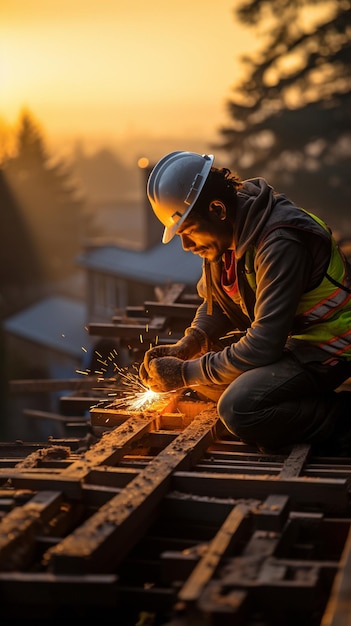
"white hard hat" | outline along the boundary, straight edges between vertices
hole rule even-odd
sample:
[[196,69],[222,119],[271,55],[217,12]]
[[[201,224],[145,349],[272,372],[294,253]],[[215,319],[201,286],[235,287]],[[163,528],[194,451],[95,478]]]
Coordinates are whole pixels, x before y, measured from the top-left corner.
[[177,151],[166,155],[156,164],[150,174],[147,184],[147,194],[155,215],[165,227],[162,239],[163,243],[168,243],[189,214],[199,196],[210,171],[214,159],[214,155],[201,155],[193,152]]

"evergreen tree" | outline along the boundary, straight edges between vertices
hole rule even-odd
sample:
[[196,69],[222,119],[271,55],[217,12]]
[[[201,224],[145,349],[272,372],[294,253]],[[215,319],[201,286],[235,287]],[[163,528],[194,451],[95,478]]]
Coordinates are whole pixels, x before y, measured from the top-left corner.
[[0,195],[2,243],[0,249],[0,320],[35,302],[42,296],[43,284],[43,269],[39,260],[36,247],[24,220],[19,206],[2,171],[0,169]]
[[20,116],[16,140],[14,155],[7,158],[3,165],[7,180],[20,208],[22,218],[35,245],[40,262],[45,274],[47,282],[60,280],[69,276],[76,270],[75,259],[81,249],[84,232],[84,223],[83,202],[73,181],[73,174],[67,165],[61,161],[54,163],[47,152],[39,126],[28,111],[23,111]]
[[229,152],[231,165],[244,179],[262,174],[273,185],[309,210],[315,210],[335,227],[351,231],[350,215],[351,187],[350,168],[351,146],[351,0],[247,0],[234,9],[238,20],[247,26],[256,28],[262,39],[262,46],[249,57],[244,58],[245,78],[233,88],[233,97],[228,103],[228,111],[231,122],[230,126],[219,130],[222,140],[216,148]]

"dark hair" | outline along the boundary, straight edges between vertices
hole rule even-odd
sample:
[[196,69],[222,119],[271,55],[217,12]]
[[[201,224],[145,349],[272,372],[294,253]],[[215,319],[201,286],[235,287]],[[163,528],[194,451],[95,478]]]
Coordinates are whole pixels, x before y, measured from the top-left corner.
[[242,182],[237,174],[233,173],[227,168],[218,168],[212,167],[198,199],[192,209],[192,212],[203,213],[207,210],[212,200],[218,199],[228,206],[232,206],[236,204],[236,198],[237,192],[242,185]]

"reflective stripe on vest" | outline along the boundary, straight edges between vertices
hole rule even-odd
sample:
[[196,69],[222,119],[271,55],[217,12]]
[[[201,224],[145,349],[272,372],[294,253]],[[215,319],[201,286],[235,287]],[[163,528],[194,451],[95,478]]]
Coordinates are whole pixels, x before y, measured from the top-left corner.
[[[297,309],[297,313],[295,320],[299,326],[306,326],[326,320],[335,314],[336,310],[344,306],[351,300],[351,294],[341,287],[343,286],[347,287],[347,276],[346,269],[343,258],[334,240],[332,238],[332,249],[330,261],[327,273],[342,286],[336,287],[325,274],[321,283],[313,290],[303,295]],[[316,293],[319,299],[316,302]]]
[[[329,265],[321,283],[314,289],[303,295],[298,306],[294,324],[301,328],[301,334],[297,334],[296,330],[292,333],[293,338],[312,343],[335,356],[342,356],[351,361],[351,301],[350,286],[347,281],[347,274],[345,260],[334,239],[331,238],[332,247]],[[309,213],[312,218],[327,230],[329,230],[322,220]],[[339,285],[335,286],[333,281]]]
[[351,338],[351,328],[341,335],[334,337],[325,344],[323,344],[326,349],[331,352],[336,356],[341,355],[346,351],[350,350]]
[[[350,285],[347,281],[347,275],[344,257],[332,236],[331,241],[331,256],[327,271],[321,282],[317,287],[303,295],[298,305],[293,325],[292,338],[310,342],[337,356],[342,355],[351,360],[351,302]],[[256,292],[256,277],[254,269],[254,260],[256,252],[255,248],[249,248],[246,254],[245,261],[246,278],[251,288]],[[313,219],[329,232],[331,231],[326,224],[314,215],[305,211]],[[331,282],[336,281],[337,286]]]

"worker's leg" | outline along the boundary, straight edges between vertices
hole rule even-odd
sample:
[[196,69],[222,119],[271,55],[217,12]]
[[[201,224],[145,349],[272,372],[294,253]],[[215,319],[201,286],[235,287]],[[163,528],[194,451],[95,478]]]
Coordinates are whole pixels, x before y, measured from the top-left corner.
[[[313,363],[301,365],[290,353],[286,353],[282,359],[275,363],[246,372],[239,377],[225,390],[218,403],[219,415],[229,431],[245,441],[267,450],[275,450],[297,443],[307,442],[318,445],[326,442],[331,453],[339,454],[343,452],[338,443],[339,438],[343,438],[345,444],[345,433],[349,432],[349,443],[346,436],[346,446],[351,450],[351,392],[334,392],[351,374],[351,364],[339,363],[335,365]],[[349,425],[345,419],[347,404],[349,408]]]

